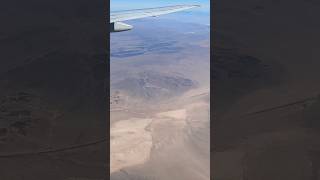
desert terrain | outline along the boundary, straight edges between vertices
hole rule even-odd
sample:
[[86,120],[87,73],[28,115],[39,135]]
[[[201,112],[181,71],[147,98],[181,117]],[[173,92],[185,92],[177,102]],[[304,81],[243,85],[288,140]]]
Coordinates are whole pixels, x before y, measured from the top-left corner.
[[44,179],[48,180],[83,179],[106,179],[106,141],[105,134],[107,125],[106,120],[105,83],[107,75],[105,70],[106,64],[105,40],[106,32],[104,28],[103,1],[93,1],[81,0],[74,4],[70,1],[42,1],[38,0],[26,2],[12,1],[3,1],[0,19],[3,23],[0,32],[1,63],[0,68],[0,180]]
[[213,46],[214,53],[213,63],[214,69],[213,76],[213,104],[212,149],[212,178],[216,180],[282,180],[286,179],[295,180],[319,180],[319,100],[318,96],[320,91],[319,80],[319,53],[317,45],[319,41],[319,23],[317,22],[319,2],[315,1],[253,1],[249,0],[243,1],[227,1],[216,2],[214,14],[215,18],[214,31],[215,36]]
[[[111,123],[110,136],[111,180],[135,179],[156,180],[208,180],[210,176],[210,130],[210,103],[209,40],[209,29],[204,25],[197,25],[185,23],[175,25],[172,21],[159,19],[160,23],[150,20],[136,21],[136,26],[141,30],[129,32],[124,35],[111,35],[111,49],[111,86],[110,108]],[[188,33],[183,29],[177,28],[182,25],[190,27],[189,31],[194,31],[194,33]],[[149,23],[151,26],[142,26]],[[132,53],[127,49],[133,49]],[[157,36],[152,35],[157,32]],[[153,41],[148,40],[153,37]]]

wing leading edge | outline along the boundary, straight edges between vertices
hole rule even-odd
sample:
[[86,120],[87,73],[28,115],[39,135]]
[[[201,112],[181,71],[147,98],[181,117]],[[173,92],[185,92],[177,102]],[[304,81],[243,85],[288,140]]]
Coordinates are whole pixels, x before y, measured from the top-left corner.
[[142,18],[149,17],[153,17],[166,14],[172,13],[189,9],[197,7],[199,7],[199,5],[176,5],[174,6],[170,6],[154,8],[139,9],[122,11],[111,12],[110,14],[110,18],[111,28],[112,26],[111,32],[115,32],[132,29],[132,26],[120,22],[124,21]]

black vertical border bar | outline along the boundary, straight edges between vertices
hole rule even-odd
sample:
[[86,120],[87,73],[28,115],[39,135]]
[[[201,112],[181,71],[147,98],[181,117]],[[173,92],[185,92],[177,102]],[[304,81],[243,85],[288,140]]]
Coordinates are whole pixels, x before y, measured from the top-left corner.
[[213,71],[214,51],[214,47],[213,49],[214,43],[214,30],[215,26],[214,19],[214,0],[210,0],[210,180],[212,180],[214,179],[213,172],[214,167],[213,166],[213,135],[214,129],[213,131],[214,115],[214,102],[213,96],[214,88],[213,75],[214,77]]
[[106,115],[107,117],[106,122],[107,120],[106,127],[106,143],[107,157],[106,161],[107,167],[106,166],[107,179],[110,179],[110,34],[109,30],[110,20],[110,0],[104,0],[105,2],[105,11],[106,37],[105,35],[106,41],[106,77],[106,84],[105,88],[106,92]]

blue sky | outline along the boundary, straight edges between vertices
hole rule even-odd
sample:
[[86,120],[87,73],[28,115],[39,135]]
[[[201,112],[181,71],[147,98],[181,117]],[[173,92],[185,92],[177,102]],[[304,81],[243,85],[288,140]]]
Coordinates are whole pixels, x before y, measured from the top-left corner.
[[184,4],[197,4],[201,5],[201,7],[192,9],[192,13],[191,15],[189,10],[189,12],[181,12],[168,15],[167,15],[162,18],[167,18],[181,21],[190,22],[197,22],[203,24],[209,24],[210,14],[210,0],[111,0],[110,5],[111,11],[126,10],[135,9],[146,8],[157,7],[173,5]]

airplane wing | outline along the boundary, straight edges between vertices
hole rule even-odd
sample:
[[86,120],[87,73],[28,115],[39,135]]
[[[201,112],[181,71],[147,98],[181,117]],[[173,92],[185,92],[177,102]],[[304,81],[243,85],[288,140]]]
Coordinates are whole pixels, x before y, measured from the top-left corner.
[[123,21],[142,18],[148,17],[152,17],[167,14],[184,10],[189,9],[196,7],[199,7],[199,5],[176,5],[174,6],[170,6],[154,8],[140,9],[131,10],[121,11],[111,12],[110,15],[110,23],[120,22]]

